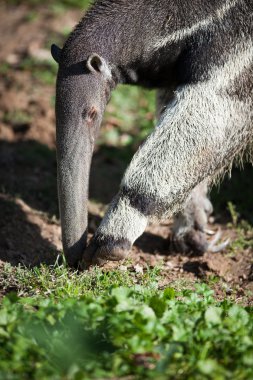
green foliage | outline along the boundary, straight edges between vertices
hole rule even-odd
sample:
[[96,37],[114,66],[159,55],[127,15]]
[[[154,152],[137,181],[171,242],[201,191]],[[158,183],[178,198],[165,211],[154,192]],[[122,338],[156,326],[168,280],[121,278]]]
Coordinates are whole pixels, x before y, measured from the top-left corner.
[[17,298],[13,293],[3,299],[0,314],[0,378],[13,379],[97,379],[129,376],[133,379],[222,379],[249,379],[253,377],[253,310],[224,301],[217,304],[206,285],[199,285],[195,291],[176,293],[173,289],[157,290],[152,292],[144,287],[138,286],[134,288],[114,287],[96,298],[85,295],[79,298],[64,298],[57,301],[51,297],[47,299]]

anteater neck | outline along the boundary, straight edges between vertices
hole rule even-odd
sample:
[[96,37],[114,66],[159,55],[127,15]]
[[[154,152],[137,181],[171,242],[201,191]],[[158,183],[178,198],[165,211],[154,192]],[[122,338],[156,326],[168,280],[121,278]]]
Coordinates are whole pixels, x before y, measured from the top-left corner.
[[196,45],[196,40],[202,41],[208,39],[216,38],[217,32],[210,33],[213,24],[215,28],[219,28],[219,18],[223,18],[233,10],[236,4],[243,0],[213,0],[211,6],[208,0],[156,0],[98,0],[88,11],[68,39],[64,47],[62,57],[67,66],[86,60],[91,53],[96,53],[102,56],[110,66],[118,82],[143,85],[149,87],[166,87],[173,82],[178,83],[182,81],[177,69],[179,60],[184,54],[190,60],[186,52],[189,46],[193,44],[191,40],[194,40],[194,50]]

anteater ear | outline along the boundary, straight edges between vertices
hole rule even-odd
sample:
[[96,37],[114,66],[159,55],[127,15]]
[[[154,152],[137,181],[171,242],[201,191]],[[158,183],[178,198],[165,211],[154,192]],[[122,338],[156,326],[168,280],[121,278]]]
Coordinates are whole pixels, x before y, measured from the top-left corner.
[[59,63],[61,55],[62,50],[57,46],[58,45],[53,44],[51,46],[51,54],[54,60],[58,63]]
[[97,73],[109,73],[109,69],[104,59],[97,54],[96,53],[92,53],[88,58],[86,64],[86,66],[90,72]]

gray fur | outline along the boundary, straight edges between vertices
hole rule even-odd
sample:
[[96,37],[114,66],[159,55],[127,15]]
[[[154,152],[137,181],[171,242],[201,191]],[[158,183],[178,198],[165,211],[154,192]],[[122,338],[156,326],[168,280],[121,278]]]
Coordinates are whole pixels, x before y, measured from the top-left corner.
[[[56,105],[59,194],[63,233],[64,248],[70,263],[77,262],[85,246],[85,240],[82,236],[87,227],[87,207],[89,167],[95,139],[110,92],[119,83],[131,83],[159,89],[158,112],[161,116],[156,128],[135,154],[123,178],[119,192],[112,202],[85,255],[86,259],[100,264],[105,260],[125,257],[126,252],[140,234],[144,231],[149,219],[159,219],[180,212],[176,218],[175,239],[184,246],[205,249],[206,240],[203,232],[211,207],[206,198],[206,183],[210,184],[217,176],[227,168],[238,154],[242,155],[252,143],[253,93],[253,29],[252,25],[253,5],[251,0],[196,0],[192,1],[144,0],[98,0],[91,8],[67,41],[60,55]],[[106,70],[92,70],[88,62],[95,53]],[[188,243],[189,236],[197,237]]]
[[[206,232],[209,216],[213,213],[213,208],[208,195],[208,182],[204,181],[195,187],[190,194],[182,210],[174,216],[174,224],[172,234],[172,238],[173,248],[180,252],[186,252],[193,251],[201,253],[207,250],[209,247],[206,237]],[[173,94],[166,90],[159,90],[157,98],[157,117],[160,119],[164,112],[166,111],[167,105],[173,101]]]

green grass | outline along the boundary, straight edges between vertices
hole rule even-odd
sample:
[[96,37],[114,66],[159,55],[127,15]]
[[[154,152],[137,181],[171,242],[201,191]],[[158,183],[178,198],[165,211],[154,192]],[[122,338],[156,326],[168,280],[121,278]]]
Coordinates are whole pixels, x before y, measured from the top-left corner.
[[155,124],[155,92],[132,86],[121,85],[114,91],[113,91],[111,100],[106,110],[104,126],[98,142],[101,145],[105,145],[120,148],[130,146],[135,150],[136,150],[138,146],[150,133],[153,129]]
[[47,60],[41,60],[29,57],[27,57],[20,62],[18,69],[30,72],[32,76],[43,84],[53,85],[55,84],[58,67],[56,63],[53,59]]
[[227,227],[233,230],[236,234],[236,236],[231,243],[228,248],[228,255],[235,256],[238,252],[242,252],[244,250],[249,249],[253,250],[253,227],[248,221],[241,218],[236,206],[232,202],[228,202],[227,208],[230,214],[231,222],[227,224]]
[[98,268],[95,268],[91,271],[80,272],[71,270],[63,265],[47,266],[40,266],[39,268],[29,269],[18,267],[12,267],[6,264],[2,273],[0,271],[0,284],[3,289],[14,288],[19,296],[32,297],[34,298],[51,296],[55,299],[70,297],[80,297],[84,295],[92,297],[96,297],[102,294],[107,294],[112,287],[131,286],[139,285],[144,286],[152,292],[152,289],[157,289],[159,276],[159,267],[153,268],[146,267],[143,274],[132,271],[119,269],[105,272]]
[[9,64],[4,62],[5,63],[0,63],[0,74],[6,75],[10,69],[10,65]]
[[194,291],[184,290],[177,292],[172,288],[158,290],[154,283],[158,271],[146,273],[146,278],[137,280],[140,284],[133,285],[133,277],[128,272],[116,271],[107,274],[96,268],[92,273],[73,274],[62,267],[51,269],[44,267],[32,271],[16,269],[16,283],[22,283],[32,296],[28,298],[19,298],[13,292],[3,299],[0,311],[0,379],[107,379],[111,378],[150,379],[238,379],[251,379],[253,375],[253,309],[233,304],[228,301],[218,302],[213,298],[213,292],[205,285],[197,285]]
[[20,110],[18,109],[14,109],[13,111],[5,113],[3,116],[3,121],[6,123],[11,124],[15,126],[16,125],[27,124],[31,122],[31,117],[27,111]]
[[13,268],[7,263],[0,273],[1,288],[7,295],[0,300],[0,379],[48,379],[52,380],[63,379],[74,380],[122,378],[137,379],[200,379],[251,379],[253,375],[253,308],[235,304],[231,300],[216,301],[212,290],[205,284],[197,283],[194,290],[190,289],[186,282],[175,283],[175,286],[162,289],[158,286],[161,276],[159,267],[152,268],[144,267],[143,273],[138,273],[128,261],[128,271],[124,268],[107,271],[97,268],[84,272],[72,271],[64,265],[42,266],[31,269],[20,267]]
[[247,221],[243,220],[238,223],[238,224],[235,229],[237,236],[231,243],[229,247],[228,252],[229,254],[236,255],[237,252],[240,251],[242,252],[244,250],[249,249],[253,250],[253,228]]

